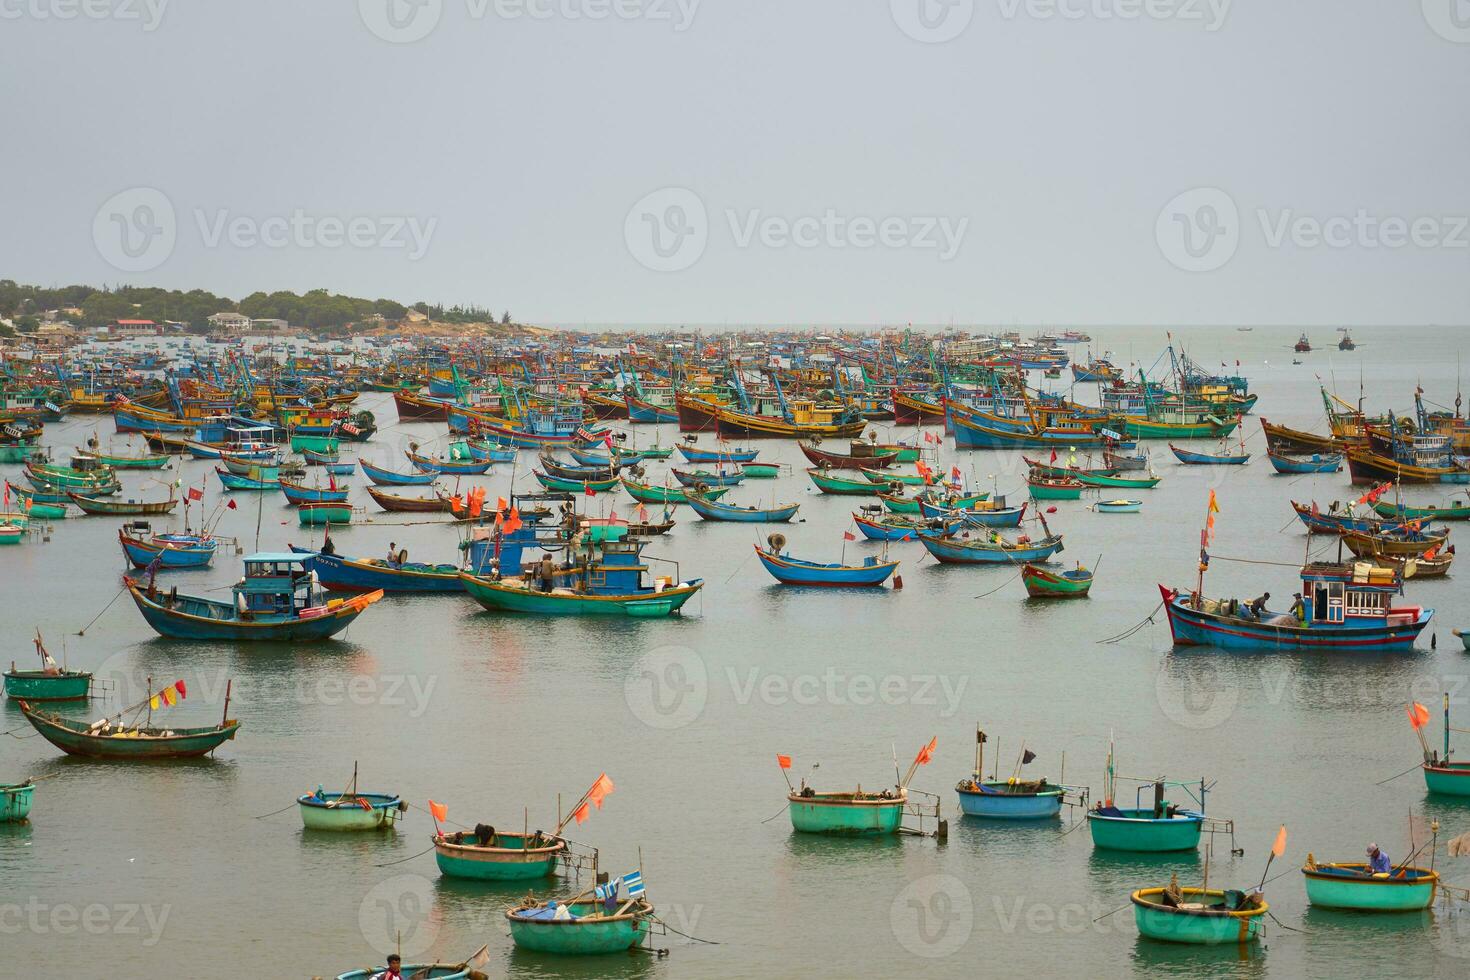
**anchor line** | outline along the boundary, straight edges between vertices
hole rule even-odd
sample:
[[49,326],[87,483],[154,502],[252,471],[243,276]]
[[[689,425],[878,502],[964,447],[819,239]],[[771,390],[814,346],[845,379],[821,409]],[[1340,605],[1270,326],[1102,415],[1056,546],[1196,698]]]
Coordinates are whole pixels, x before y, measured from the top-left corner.
[[87,630],[98,621],[118,598],[128,590],[126,585],[119,591],[87,625],[73,635],[83,636]]
[[667,931],[699,943],[714,945],[720,945],[720,942],[700,938],[682,932],[669,925],[667,922],[656,916],[651,916],[650,918],[664,927]]
[[435,846],[433,844],[425,850],[401,859],[381,864],[375,864],[374,867],[388,867],[414,859],[435,850]]
[[1141,630],[1146,626],[1154,624],[1154,618],[1163,607],[1162,600],[1144,620],[1127,630],[1115,636],[1095,641],[1100,644],[1113,644],[1129,638]]

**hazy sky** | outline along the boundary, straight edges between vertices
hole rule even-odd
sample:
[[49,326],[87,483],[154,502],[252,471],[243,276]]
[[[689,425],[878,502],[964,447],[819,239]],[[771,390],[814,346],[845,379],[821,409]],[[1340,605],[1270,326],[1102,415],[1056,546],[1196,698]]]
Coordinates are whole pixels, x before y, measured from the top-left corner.
[[1032,323],[1470,323],[1470,0],[866,0],[172,0],[0,0],[3,160],[0,277],[49,284],[83,281],[207,288],[236,298],[255,289],[324,287],[353,294],[489,304],[530,322]]

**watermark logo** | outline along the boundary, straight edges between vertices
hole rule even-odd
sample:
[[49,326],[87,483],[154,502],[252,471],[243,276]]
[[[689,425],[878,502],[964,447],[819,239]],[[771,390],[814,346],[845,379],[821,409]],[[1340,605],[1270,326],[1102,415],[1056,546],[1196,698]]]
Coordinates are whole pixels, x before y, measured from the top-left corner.
[[443,0],[358,0],[359,14],[363,23],[373,35],[389,43],[402,44],[412,43],[423,39],[437,27],[443,13]]
[[904,34],[920,43],[939,44],[953,40],[965,31],[973,19],[975,11],[975,0],[890,0],[891,15],[895,23]]
[[758,667],[750,667],[743,676],[733,667],[727,667],[725,673],[736,702],[743,706],[757,700],[766,705],[779,707],[787,705],[810,706],[823,704],[836,707],[868,707],[880,704],[888,706],[911,705],[939,708],[939,717],[948,719],[958,713],[969,678],[965,674],[956,679],[948,675],[886,675],[881,677],[864,673],[850,674],[830,665],[822,674],[802,674],[791,676],[764,672]]
[[32,896],[21,902],[0,902],[0,936],[28,935],[69,937],[78,935],[140,938],[142,947],[153,948],[160,940],[173,906],[132,903],[93,903],[82,906],[71,904],[47,904]]
[[345,217],[328,214],[314,214],[298,208],[287,215],[256,216],[235,214],[223,207],[208,211],[195,207],[193,215],[203,246],[214,250],[223,244],[242,249],[261,247],[272,249],[296,248],[333,250],[345,248],[364,249],[402,250],[409,261],[417,261],[425,255],[437,226],[437,218],[422,219],[412,215],[353,215]]
[[709,220],[703,200],[690,189],[678,187],[666,187],[648,194],[632,206],[625,219],[624,230],[625,243],[631,255],[644,267],[657,272],[678,272],[692,267],[704,254],[709,239]]
[[702,714],[708,698],[708,673],[703,658],[686,647],[669,646],[655,649],[644,654],[625,676],[624,689],[625,700],[633,715],[649,727],[662,730],[674,730],[691,724]]
[[1327,248],[1334,249],[1394,250],[1410,246],[1421,249],[1470,249],[1470,219],[1463,215],[1422,215],[1411,218],[1395,215],[1378,215],[1359,207],[1351,216],[1343,214],[1324,217],[1299,213],[1292,209],[1271,210],[1258,207],[1256,214],[1265,243],[1269,248],[1279,248],[1288,243],[1299,249]]
[[782,216],[765,214],[761,209],[752,209],[742,213],[728,208],[725,214],[736,247],[746,249],[757,243],[768,249],[787,249],[869,250],[873,249],[935,251],[940,262],[950,262],[959,252],[969,227],[969,218],[930,215],[908,216],[889,215],[879,218],[863,215],[844,215],[829,207],[819,215]]
[[133,187],[115,194],[102,204],[95,213],[92,230],[94,244],[102,258],[122,272],[145,272],[157,268],[171,256],[177,239],[177,220],[172,202],[161,190],[149,187]]
[[383,955],[398,951],[408,962],[431,951],[439,930],[439,922],[433,914],[432,885],[426,877],[414,874],[406,874],[380,881],[365,896],[359,907],[359,924],[361,935],[371,948]]
[[1021,15],[1040,21],[1061,20],[1068,21],[1093,20],[1102,22],[1115,21],[1152,20],[1202,24],[1206,32],[1216,32],[1222,27],[1228,15],[1232,0],[996,0],[1004,20],[1012,20]]
[[1192,661],[1186,664],[1177,664],[1165,661],[1156,676],[1156,699],[1163,713],[1173,723],[1190,730],[1204,730],[1216,728],[1226,723],[1234,714],[1240,702],[1240,690],[1234,675],[1207,661]]
[[32,19],[39,21],[69,21],[79,19],[97,21],[108,20],[139,23],[145,33],[155,31],[160,24],[169,0],[0,0],[0,20]]
[[1421,8],[1424,19],[1434,33],[1451,42],[1462,44],[1470,44],[1470,0],[1421,0]]
[[905,950],[918,957],[936,959],[951,955],[961,949],[969,939],[974,927],[974,898],[965,884],[954,875],[936,874],[920,878],[907,885],[894,900],[890,908],[890,924],[895,937]]
[[1156,219],[1155,234],[1160,251],[1169,262],[1181,270],[1192,272],[1209,272],[1223,267],[1234,255],[1240,243],[1240,225],[1238,209],[1231,196],[1219,188],[1203,187],[1189,190],[1177,195],[1164,206]]

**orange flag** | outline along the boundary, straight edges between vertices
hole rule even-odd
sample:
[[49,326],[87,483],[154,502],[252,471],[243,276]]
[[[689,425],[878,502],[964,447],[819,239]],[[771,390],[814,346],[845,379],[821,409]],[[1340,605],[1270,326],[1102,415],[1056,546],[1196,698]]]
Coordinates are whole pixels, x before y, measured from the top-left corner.
[[436,802],[430,799],[428,803],[431,814],[436,821],[443,821],[447,820],[447,805]]
[[929,763],[937,746],[937,735],[927,745],[920,750],[915,760],[915,765],[925,765]]
[[790,756],[778,754],[777,756],[778,766],[783,769],[790,769],[792,766],[792,761]]
[[589,815],[589,805],[585,802],[574,812],[573,816],[578,824],[585,822]]
[[601,810],[605,797],[616,789],[613,783],[606,773],[602,773],[589,791],[588,800]]
[[513,533],[521,528],[523,524],[517,507],[511,506],[508,517],[505,522],[503,530],[508,534]]
[[1412,705],[1406,707],[1406,711],[1408,715],[1412,727],[1417,731],[1423,728],[1428,721],[1430,716],[1428,709],[1423,705],[1415,701]]
[[1285,850],[1287,839],[1287,829],[1283,824],[1279,830],[1272,847],[1271,851],[1274,857],[1281,857]]

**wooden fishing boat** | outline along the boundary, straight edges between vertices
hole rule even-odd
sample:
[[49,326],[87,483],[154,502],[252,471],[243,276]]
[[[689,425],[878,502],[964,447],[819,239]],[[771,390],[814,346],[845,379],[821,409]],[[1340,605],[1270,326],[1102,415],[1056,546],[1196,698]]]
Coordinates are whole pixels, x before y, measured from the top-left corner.
[[1019,526],[1029,505],[1026,501],[1015,507],[1006,506],[1005,496],[994,499],[975,501],[963,508],[948,508],[920,499],[919,510],[921,517],[929,519],[959,517],[964,525],[973,528],[1011,528]]
[[35,702],[83,700],[89,696],[93,674],[87,671],[71,670],[57,664],[47,651],[38,630],[32,641],[42,665],[39,669],[19,670],[13,660],[9,671],[4,673],[4,692],[8,698]]
[[358,793],[354,790],[337,793],[323,792],[320,788],[314,792],[297,797],[298,808],[305,829],[338,832],[357,832],[392,828],[407,805],[397,794]]
[[245,576],[232,587],[234,602],[224,602],[197,596],[158,592],[151,582],[146,585],[125,576],[124,583],[146,621],[160,635],[180,639],[254,641],[304,641],[324,639],[341,632],[384,593],[377,591],[344,599],[326,599],[311,582],[300,555],[285,553],[259,553],[244,558]]
[[741,470],[747,478],[760,479],[774,479],[780,475],[781,465],[773,463],[759,463],[753,462],[740,464]]
[[985,780],[977,776],[960,781],[955,788],[963,815],[989,819],[1012,820],[1044,820],[1056,817],[1059,813],[1066,794],[1065,787],[1042,780],[997,779]]
[[767,571],[782,584],[825,587],[880,586],[892,575],[899,565],[898,561],[880,561],[876,556],[866,556],[861,565],[851,566],[839,563],[818,563],[794,558],[788,554],[779,554],[779,546],[786,544],[782,535],[771,535],[771,546],[768,551],[755,544],[756,554]]
[[64,491],[53,494],[12,484],[6,481],[5,486],[8,491],[20,499],[22,512],[27,518],[40,520],[65,519],[68,515],[69,495]]
[[387,493],[373,486],[367,486],[365,492],[384,510],[390,512],[414,512],[423,513],[446,512],[450,510],[450,499],[439,492],[432,498],[399,496]]
[[436,472],[400,473],[374,465],[359,458],[358,465],[371,483],[381,486],[426,486],[434,484],[440,475]]
[[924,507],[931,505],[951,510],[960,510],[967,509],[980,502],[988,501],[989,491],[969,494],[961,493],[938,493],[931,489],[912,497],[880,492],[877,496],[891,513],[909,515],[920,515]]
[[1289,455],[1340,455],[1346,441],[1332,436],[1323,436],[1271,423],[1263,417],[1261,423],[1269,451]]
[[799,510],[800,504],[774,505],[768,508],[740,507],[719,501],[705,493],[691,491],[686,492],[687,504],[704,520],[755,523],[785,523],[791,521]]
[[493,464],[488,460],[476,460],[472,458],[464,460],[449,460],[421,455],[411,449],[405,451],[406,457],[414,467],[425,473],[455,475],[481,475],[487,472]]
[[100,464],[114,469],[145,470],[156,470],[164,468],[170,461],[169,454],[153,454],[149,453],[132,455],[104,452],[92,448],[89,453]]
[[1449,534],[1448,528],[1417,530],[1407,526],[1381,528],[1375,531],[1345,530],[1341,536],[1344,543],[1353,554],[1362,557],[1378,557],[1383,556],[1414,557],[1425,555],[1431,557],[1442,548]]
[[571,481],[603,481],[617,478],[620,467],[610,466],[594,467],[578,465],[570,465],[560,462],[543,450],[538,457],[541,468],[546,475],[557,479]]
[[721,463],[730,464],[749,463],[755,461],[759,454],[759,449],[705,450],[690,445],[682,444],[675,447],[688,463]]
[[450,834],[439,832],[431,838],[439,871],[447,877],[485,881],[523,881],[549,877],[568,853],[568,842],[561,836],[544,834],[506,833],[488,827],[489,841],[482,844],[476,833],[457,832]]
[[1169,448],[1180,462],[1189,465],[1245,465],[1251,457],[1249,453],[1231,453],[1223,450],[1216,453],[1201,453],[1181,448],[1170,442]]
[[394,390],[393,399],[400,421],[447,421],[449,405],[445,400],[433,398],[416,391],[412,391]]
[[129,500],[112,500],[84,495],[73,491],[69,496],[72,502],[87,515],[120,516],[155,516],[169,513],[174,510],[178,502],[171,492],[168,500],[155,502]]
[[1457,638],[1461,639],[1466,651],[1470,653],[1470,631],[1463,631],[1457,628],[1450,631]]
[[1388,873],[1374,874],[1370,866],[1360,863],[1338,863],[1318,864],[1310,853],[1302,869],[1309,904],[1320,907],[1379,912],[1417,911],[1431,907],[1440,881],[1436,871],[1419,867],[1399,867]]
[[1444,505],[1409,505],[1401,502],[1391,503],[1381,500],[1373,502],[1373,509],[1382,517],[1400,521],[1426,520],[1431,521],[1455,521],[1470,520],[1470,501],[1452,500]]
[[704,470],[688,471],[677,468],[671,467],[670,471],[678,482],[686,487],[697,487],[701,486],[714,487],[730,487],[739,485],[746,478],[742,470],[735,470],[715,472]]
[[607,479],[589,480],[578,480],[555,477],[538,470],[533,469],[532,473],[538,481],[548,490],[569,493],[602,492],[610,491],[619,484],[620,478],[615,476]]
[[1099,501],[1093,505],[1093,509],[1101,513],[1140,513],[1143,501],[1135,500],[1117,499],[1119,500]]
[[798,443],[800,449],[814,465],[845,469],[874,469],[885,468],[898,461],[898,451],[881,449],[875,444],[855,439],[849,446],[849,454],[834,453],[820,448],[815,444],[804,441]]
[[83,471],[37,463],[32,459],[26,463],[24,474],[29,482],[38,490],[53,492],[77,491],[96,496],[108,496],[120,492],[121,484],[110,469],[100,469],[96,471]]
[[280,489],[280,482],[278,478],[253,478],[232,473],[224,469],[216,468],[216,473],[225,491],[275,491]]
[[492,443],[487,440],[469,439],[464,442],[474,460],[488,460],[493,463],[500,462],[513,462],[517,457],[519,450],[513,445],[501,445],[497,443]]
[[234,738],[240,726],[239,720],[227,719],[220,725],[188,728],[112,724],[109,720],[90,722],[47,713],[22,700],[19,705],[25,717],[44,739],[68,754],[92,758],[134,761],[196,757],[208,754],[225,742]]
[[383,559],[352,558],[333,553],[317,552],[293,546],[292,552],[303,557],[303,568],[316,574],[321,584],[330,590],[357,593],[380,591],[387,593],[462,593],[464,589],[460,581],[457,566],[450,564],[427,564],[419,562],[408,562],[406,550],[398,552],[400,560],[391,563]]
[[1010,564],[1019,565],[1043,561],[1064,549],[1062,535],[1049,534],[1038,541],[1023,535],[1013,541],[1007,540],[993,530],[971,538],[966,531],[940,536],[920,535],[920,541],[933,557],[943,564]]
[[1026,563],[1022,569],[1022,581],[1029,595],[1034,598],[1078,598],[1087,596],[1093,583],[1094,572],[1080,567],[1062,572],[1055,572],[1034,564]]
[[34,789],[34,784],[29,781],[16,784],[0,784],[0,823],[14,823],[26,820],[32,808]]
[[644,454],[638,451],[615,449],[605,452],[594,451],[574,444],[566,447],[568,452],[579,465],[604,469],[634,465],[644,460]]
[[545,953],[568,955],[599,955],[623,952],[646,941],[655,909],[646,899],[639,897],[627,901],[611,910],[601,901],[581,901],[540,903],[533,900],[524,902],[505,913],[513,941],[518,948]]
[[802,833],[849,835],[884,835],[897,833],[907,801],[907,791],[902,787],[877,793],[853,792],[819,792],[804,786],[788,794],[788,810],[794,831]]
[[1078,500],[1085,486],[1080,480],[1068,477],[1051,477],[1038,475],[1033,472],[1026,478],[1032,500]]
[[916,520],[902,515],[885,514],[875,518],[853,512],[852,517],[860,532],[869,540],[890,541],[914,540],[922,534],[945,534],[954,532],[964,522],[958,511],[941,518]]
[[[220,460],[226,470],[234,474],[248,477],[258,480],[269,480],[278,478],[283,467],[282,461],[277,457],[246,458],[222,453]],[[289,475],[293,472],[305,473],[305,467],[292,464],[286,467]]]
[[149,568],[155,564],[158,569],[201,568],[210,566],[219,543],[211,537],[189,534],[160,534],[144,537],[150,531],[145,522],[134,522],[119,528],[119,541],[125,557],[135,568]]
[[[483,966],[488,954],[488,947],[482,947],[475,962],[468,961],[456,964],[439,963],[403,964],[400,969],[401,976],[418,980],[488,980],[488,976],[477,968]],[[337,975],[335,980],[382,980],[385,969],[381,967],[365,967]]]
[[1205,819],[1203,813],[1174,806],[1160,799],[1151,807],[1120,808],[1100,803],[1086,814],[1094,846],[1100,849],[1136,852],[1171,852],[1197,849]]
[[1129,414],[1118,417],[1111,421],[1128,436],[1140,439],[1197,439],[1226,437],[1235,430],[1241,420],[1237,417],[1225,419],[1214,416],[1205,416],[1196,421],[1165,421],[1160,418],[1150,418],[1146,416]]
[[907,486],[928,486],[934,483],[932,476],[927,477],[919,473],[901,473],[888,469],[880,469],[862,468],[861,472],[869,482],[886,486],[897,483]]
[[1310,455],[1302,454],[1288,454],[1268,449],[1268,459],[1277,473],[1283,474],[1332,473],[1340,472],[1345,456],[1337,453],[1326,454],[1316,453]]
[[332,525],[346,525],[352,523],[352,509],[349,504],[336,502],[304,502],[296,505],[299,526],[310,527]]
[[1132,891],[1130,899],[1135,911],[1135,921],[1140,934],[1151,939],[1170,942],[1206,945],[1243,945],[1260,939],[1263,919],[1270,907],[1264,900],[1238,891],[1207,890],[1194,888],[1177,889],[1180,898],[1174,899],[1169,888],[1151,888]]
[[805,470],[809,477],[818,490],[825,494],[860,496],[874,496],[886,489],[901,493],[900,484],[885,485],[873,482],[866,478],[858,479],[841,477],[832,475],[832,471],[817,467]]
[[1344,449],[1353,483],[1380,484],[1384,482],[1438,484],[1470,484],[1470,469],[1457,463],[1448,465],[1419,465],[1376,453],[1368,447],[1349,446]]
[[692,488],[689,492],[683,488],[659,487],[634,481],[626,476],[621,476],[620,481],[625,490],[636,500],[645,503],[683,504],[688,502],[686,494],[697,490],[706,500],[714,500],[729,492],[730,487],[708,488]]
[[[846,408],[839,410],[818,407],[811,401],[795,401],[788,417],[748,413],[726,406],[710,405],[718,435],[730,439],[767,438],[808,439],[815,437],[826,439],[854,439],[862,434],[868,422],[860,416],[852,419],[852,411]],[[680,402],[680,428],[684,428],[683,402]]]
[[24,538],[27,529],[24,525],[7,521],[0,521],[0,545],[16,545],[21,543]]
[[337,486],[324,488],[319,486],[311,487],[282,477],[278,482],[281,491],[291,504],[298,505],[309,503],[347,503],[350,488],[346,486]]

